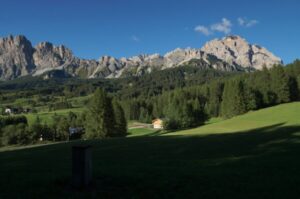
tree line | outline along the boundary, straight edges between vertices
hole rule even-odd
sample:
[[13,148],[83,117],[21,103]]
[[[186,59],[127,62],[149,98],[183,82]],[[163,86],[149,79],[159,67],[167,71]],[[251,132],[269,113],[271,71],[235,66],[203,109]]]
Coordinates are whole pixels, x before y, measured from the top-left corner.
[[57,101],[58,105],[55,105],[55,95],[58,99],[62,97],[68,98],[90,95],[94,93],[97,88],[101,88],[109,93],[122,98],[133,98],[141,96],[145,96],[146,97],[159,95],[163,92],[172,90],[178,88],[188,87],[193,85],[202,84],[218,77],[219,78],[235,75],[237,73],[226,72],[210,69],[204,69],[193,66],[185,66],[181,67],[173,68],[160,71],[153,71],[152,73],[141,76],[132,76],[124,78],[112,79],[101,79],[59,78],[54,78],[45,80],[41,77],[32,77],[20,78],[5,82],[0,82],[0,102],[6,103],[10,103],[17,99],[24,98],[28,100],[32,98],[29,105],[33,107],[40,105],[49,105],[54,104],[53,109],[57,106],[61,107],[61,101]]
[[141,96],[129,99],[122,99],[122,105],[124,109],[127,120],[137,120],[143,122],[150,122],[154,118],[165,118],[166,122],[168,128],[187,128],[196,126],[201,124],[207,119],[211,117],[217,117],[230,118],[247,112],[251,110],[255,110],[280,104],[300,100],[300,61],[296,60],[295,62],[284,67],[279,65],[268,69],[265,67],[260,71],[251,72],[224,78],[217,78],[207,83],[178,89],[171,91],[164,92],[160,95],[149,97]]

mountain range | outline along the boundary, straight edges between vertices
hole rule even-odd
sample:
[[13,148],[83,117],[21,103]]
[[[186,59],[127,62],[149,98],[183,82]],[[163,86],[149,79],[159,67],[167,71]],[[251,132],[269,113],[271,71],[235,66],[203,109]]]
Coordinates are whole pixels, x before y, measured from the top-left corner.
[[260,70],[263,66],[270,67],[276,64],[283,64],[282,60],[273,54],[265,48],[255,44],[250,44],[240,36],[232,35],[219,39],[215,39],[206,43],[202,48],[198,49],[190,48],[182,49],[178,48],[163,55],[157,54],[149,55],[145,54],[127,58],[124,57],[119,59],[109,56],[103,56],[96,60],[81,59],[73,55],[72,51],[63,45],[55,46],[49,42],[42,42],[33,47],[30,41],[24,35],[10,36],[4,38],[0,38],[0,80],[10,80],[27,75],[36,76],[42,75],[46,78],[50,78],[58,74],[69,77],[92,78],[116,78],[130,76],[140,75],[154,71],[186,65],[193,65],[202,69],[211,68],[224,71],[249,71]]

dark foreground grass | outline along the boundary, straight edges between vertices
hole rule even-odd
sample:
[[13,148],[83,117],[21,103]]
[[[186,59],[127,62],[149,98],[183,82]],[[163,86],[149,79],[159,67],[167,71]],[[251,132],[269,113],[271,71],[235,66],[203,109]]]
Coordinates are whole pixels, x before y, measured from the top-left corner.
[[[240,198],[244,199],[251,198],[300,198],[300,126],[287,126],[281,123],[274,125],[249,131],[229,134],[216,134],[200,136],[159,136],[137,137],[73,143],[64,143],[48,146],[44,146],[19,150],[0,152],[0,198],[152,198]],[[91,144],[93,152],[93,172],[94,180],[92,185],[87,189],[78,191],[72,189],[70,185],[71,171],[71,146],[78,143]]]

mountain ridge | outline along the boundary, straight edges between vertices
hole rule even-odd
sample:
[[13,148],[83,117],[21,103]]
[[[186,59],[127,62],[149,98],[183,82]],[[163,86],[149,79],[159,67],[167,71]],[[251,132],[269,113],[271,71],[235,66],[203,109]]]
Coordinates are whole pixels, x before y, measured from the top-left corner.
[[85,78],[117,78],[126,76],[139,75],[150,73],[154,70],[159,70],[186,65],[193,60],[198,60],[199,67],[203,68],[211,68],[224,71],[250,71],[262,69],[262,66],[271,67],[276,64],[282,64],[282,60],[274,55],[265,48],[257,45],[250,44],[244,39],[239,36],[235,35],[226,36],[221,39],[215,39],[208,42],[200,49],[192,48],[184,48],[186,49],[177,48],[163,55],[157,54],[143,54],[127,58],[123,57],[119,59],[109,56],[101,56],[98,60],[88,59],[82,59],[75,56],[70,49],[63,45],[56,46],[49,42],[41,42],[33,47],[31,43],[25,36],[21,35],[14,36],[10,35],[8,37],[0,38],[0,80],[9,80],[28,75],[38,76],[54,70],[61,70],[70,76]]

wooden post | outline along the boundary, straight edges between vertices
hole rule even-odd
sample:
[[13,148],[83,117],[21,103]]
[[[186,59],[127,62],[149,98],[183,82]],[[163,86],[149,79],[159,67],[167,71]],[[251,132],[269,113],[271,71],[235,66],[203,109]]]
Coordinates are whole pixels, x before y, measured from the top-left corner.
[[87,187],[91,182],[92,178],[92,169],[91,150],[91,146],[73,146],[72,149],[72,185],[77,188]]

